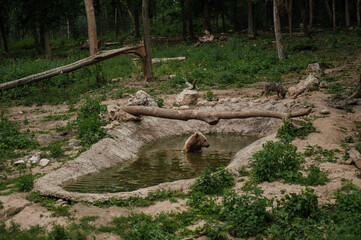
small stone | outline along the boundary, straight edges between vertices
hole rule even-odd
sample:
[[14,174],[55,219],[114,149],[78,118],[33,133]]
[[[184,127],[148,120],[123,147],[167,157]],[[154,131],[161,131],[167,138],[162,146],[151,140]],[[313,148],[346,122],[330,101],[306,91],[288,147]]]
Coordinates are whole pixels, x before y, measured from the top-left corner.
[[232,103],[238,103],[238,99],[237,98],[233,98],[229,101]]
[[23,111],[19,111],[19,114],[23,114]]
[[25,161],[23,160],[19,160],[15,162],[14,161],[13,166],[16,166],[20,165],[25,164]]
[[73,139],[69,140],[69,146],[72,147],[76,147],[80,145],[80,141],[76,139]]
[[321,81],[319,85],[320,88],[327,88],[329,84],[329,83],[325,81]]
[[169,78],[172,79],[176,77],[176,75],[169,75]]
[[193,90],[185,89],[176,97],[176,103],[182,106],[183,105],[196,105],[199,97],[199,94],[197,90]]
[[322,115],[326,115],[330,114],[330,110],[326,109],[324,109],[320,111],[321,116]]
[[224,99],[220,99],[219,102],[221,104],[225,103],[227,101]]
[[198,106],[204,106],[205,102],[204,101],[200,101],[195,105]]
[[161,76],[160,81],[167,81],[169,78],[167,75],[162,77]]
[[180,105],[180,110],[185,110],[189,109],[189,106],[185,105],[181,106]]
[[44,167],[48,165],[50,161],[49,159],[44,158],[40,160],[39,163],[40,166]]
[[32,156],[29,158],[28,162],[32,163],[31,164],[39,162],[41,158],[41,152],[38,152],[36,153]]
[[257,99],[252,102],[256,103],[260,103],[261,101],[261,99]]

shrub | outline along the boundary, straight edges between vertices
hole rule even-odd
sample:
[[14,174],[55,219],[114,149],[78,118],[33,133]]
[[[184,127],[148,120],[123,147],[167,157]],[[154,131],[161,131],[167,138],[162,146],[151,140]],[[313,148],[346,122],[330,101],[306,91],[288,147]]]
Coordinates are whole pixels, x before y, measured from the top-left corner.
[[329,183],[328,174],[329,173],[321,171],[319,167],[315,165],[312,165],[308,168],[309,174],[306,179],[305,177],[304,184],[304,185],[308,186],[312,186],[325,185],[327,181]]
[[216,172],[212,173],[211,169],[208,167],[206,167],[201,174],[197,177],[195,183],[191,186],[191,190],[194,192],[199,192],[207,194],[219,194],[223,193],[225,189],[230,188],[235,185],[234,184],[234,179],[231,172],[227,169],[224,167],[219,167]]
[[34,185],[34,176],[31,174],[26,174],[28,175],[23,175],[18,178],[17,186],[19,191],[24,192],[28,192],[32,190]]
[[100,115],[102,114],[106,114],[107,110],[106,105],[100,105],[100,99],[96,100],[97,99],[92,99],[88,97],[85,104],[80,107],[80,111],[77,119],[78,131],[78,136],[80,140],[82,145],[90,145],[98,141],[105,136],[105,129],[101,127],[107,124],[103,121]]
[[299,129],[295,129],[297,128],[295,127],[290,119],[285,119],[283,120],[283,124],[278,130],[277,137],[283,142],[288,143],[292,141],[297,137],[302,139],[306,137],[309,133],[316,132],[316,128],[315,127],[314,128],[310,119],[306,119],[306,121],[300,121],[298,124],[304,128]]
[[303,159],[301,157],[299,153],[297,153],[297,148],[289,144],[285,144],[277,142],[270,141],[263,145],[263,149],[255,153],[252,158],[251,165],[252,169],[251,171],[254,175],[260,182],[267,181],[271,182],[280,178],[283,178],[287,180],[290,180],[295,177],[299,177],[299,174],[297,172],[300,168],[300,164]]

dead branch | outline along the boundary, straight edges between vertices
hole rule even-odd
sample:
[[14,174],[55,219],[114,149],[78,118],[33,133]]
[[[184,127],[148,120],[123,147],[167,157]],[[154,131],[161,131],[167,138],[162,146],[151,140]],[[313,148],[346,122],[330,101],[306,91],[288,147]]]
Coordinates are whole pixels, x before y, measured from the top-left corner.
[[185,61],[186,59],[186,57],[173,57],[171,58],[153,58],[152,60],[152,64],[153,64],[161,62],[174,61],[172,60]]
[[49,78],[66,73],[76,70],[85,66],[91,65],[105,60],[116,56],[122,54],[135,52],[144,46],[140,44],[138,45],[125,47],[117,49],[110,50],[98,52],[97,54],[67,65],[53,69],[40,73],[32,75],[16,80],[0,84],[0,91],[2,91],[27,84],[28,83],[37,81]]
[[134,106],[127,106],[121,108],[123,111],[135,116],[145,115],[163,118],[182,120],[186,120],[195,119],[200,120],[206,122],[211,125],[214,125],[218,123],[220,119],[237,119],[255,117],[267,117],[283,119],[287,117],[297,117],[307,115],[311,112],[311,109],[308,109],[293,113],[285,113],[263,110],[257,110],[245,112],[235,111],[237,112],[205,112],[193,110],[177,110],[158,108],[154,107]]
[[184,83],[189,87],[185,89],[192,90],[197,89],[196,84],[197,80],[196,78],[193,82],[193,84],[192,84],[187,81]]

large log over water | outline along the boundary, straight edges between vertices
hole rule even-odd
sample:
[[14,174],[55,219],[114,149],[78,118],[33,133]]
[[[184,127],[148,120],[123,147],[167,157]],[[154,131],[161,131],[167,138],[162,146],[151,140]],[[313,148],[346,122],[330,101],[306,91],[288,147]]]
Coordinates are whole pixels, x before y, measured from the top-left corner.
[[67,65],[29,76],[16,80],[0,84],[0,91],[2,91],[13,88],[19,86],[25,85],[25,84],[49,78],[66,73],[73,71],[86,66],[91,65],[122,54],[133,53],[137,55],[142,58],[145,54],[143,44],[137,44],[139,45],[125,47],[117,49],[110,50],[98,52],[97,54]]
[[126,106],[121,108],[123,111],[135,116],[145,115],[163,118],[182,120],[186,120],[195,119],[200,120],[206,122],[211,125],[214,125],[218,123],[220,119],[237,119],[255,117],[267,117],[283,119],[289,117],[297,117],[307,115],[311,112],[311,109],[308,109],[297,112],[291,113],[285,113],[263,110],[258,110],[243,112],[239,111],[231,112],[205,112],[193,110],[177,110],[158,108],[154,107],[134,106]]

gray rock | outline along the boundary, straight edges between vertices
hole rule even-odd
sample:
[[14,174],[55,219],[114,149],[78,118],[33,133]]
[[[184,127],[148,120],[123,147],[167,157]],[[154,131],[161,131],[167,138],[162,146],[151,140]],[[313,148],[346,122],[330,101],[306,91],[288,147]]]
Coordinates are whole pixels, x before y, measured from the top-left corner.
[[186,110],[190,108],[189,106],[185,105],[184,105],[180,107],[180,110]]
[[76,139],[70,139],[69,142],[68,146],[69,145],[71,147],[75,147],[80,146],[80,141]]
[[40,160],[39,163],[40,166],[44,167],[48,165],[50,161],[49,159],[44,158]]
[[324,109],[319,112],[319,113],[323,115],[326,115],[330,114],[330,110],[326,109]]
[[133,98],[128,101],[127,106],[148,106],[155,107],[159,106],[157,104],[151,96],[142,90],[139,90]]
[[321,81],[319,85],[320,88],[327,88],[329,85],[329,83],[325,81]]
[[25,161],[23,160],[19,160],[15,162],[14,161],[13,166],[16,166],[20,165],[25,164]]
[[32,164],[39,162],[41,158],[41,152],[38,152],[36,153],[32,156],[29,158],[28,162]]
[[185,89],[176,97],[176,103],[180,105],[180,106],[184,105],[188,105],[188,106],[192,105],[196,105],[199,97],[199,94],[197,90],[193,90]]
[[232,103],[238,103],[238,99],[237,98],[233,98],[229,101]]

